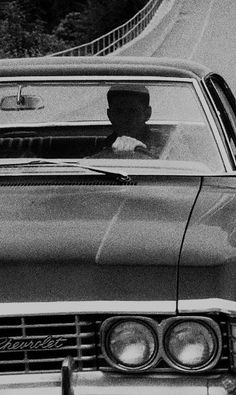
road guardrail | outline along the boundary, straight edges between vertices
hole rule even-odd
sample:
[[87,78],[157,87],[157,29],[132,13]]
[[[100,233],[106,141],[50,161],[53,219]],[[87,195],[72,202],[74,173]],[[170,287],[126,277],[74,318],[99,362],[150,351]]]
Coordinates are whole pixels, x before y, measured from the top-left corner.
[[55,53],[49,56],[102,56],[107,55],[122,47],[129,42],[140,35],[148,25],[152,19],[159,7],[163,0],[149,0],[149,2],[137,13],[129,20],[125,23],[100,37],[88,43]]

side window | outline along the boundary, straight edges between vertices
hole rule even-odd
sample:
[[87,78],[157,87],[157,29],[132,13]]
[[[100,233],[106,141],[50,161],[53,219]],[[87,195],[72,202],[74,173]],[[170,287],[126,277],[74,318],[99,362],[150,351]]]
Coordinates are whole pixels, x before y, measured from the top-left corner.
[[220,115],[223,122],[226,127],[226,129],[232,152],[236,158],[236,104],[235,99],[230,89],[222,77],[216,76],[211,76],[207,82],[208,87],[212,94],[215,98],[215,102]]

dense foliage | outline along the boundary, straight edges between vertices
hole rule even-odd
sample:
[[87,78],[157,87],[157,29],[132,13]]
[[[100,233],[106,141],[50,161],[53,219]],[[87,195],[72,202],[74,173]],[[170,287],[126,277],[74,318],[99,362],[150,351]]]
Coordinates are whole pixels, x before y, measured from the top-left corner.
[[109,31],[130,19],[136,13],[146,4],[148,0],[10,0],[6,6],[0,10],[0,57],[20,57],[41,56],[83,44],[92,40]]

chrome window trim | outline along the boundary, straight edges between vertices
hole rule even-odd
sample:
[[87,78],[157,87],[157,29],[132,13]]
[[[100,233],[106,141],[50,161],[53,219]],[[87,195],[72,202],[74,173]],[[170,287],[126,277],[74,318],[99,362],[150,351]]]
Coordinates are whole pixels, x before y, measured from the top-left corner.
[[154,76],[139,76],[131,75],[127,76],[117,75],[118,76],[110,75],[97,75],[99,76],[91,75],[73,75],[69,76],[59,75],[61,76],[55,75],[47,75],[45,76],[16,76],[0,77],[0,82],[20,82],[25,81],[29,82],[30,81],[34,82],[47,81],[53,81],[57,82],[70,81],[118,81],[122,82],[123,81],[144,81],[148,82],[152,81],[175,82],[191,83],[196,80],[193,78],[170,77]]
[[[184,78],[178,77],[145,76],[134,76],[136,75],[123,76],[101,75],[103,76],[87,75],[56,76],[52,75],[49,76],[35,76],[5,77],[0,77],[0,82],[25,82],[33,81],[31,82],[49,81],[53,82],[84,81],[104,81],[108,83],[111,81],[140,81],[148,83],[155,82],[167,82],[186,83],[190,83],[193,87],[199,99],[200,104],[202,104],[202,108],[206,116],[207,121],[209,120],[210,127],[213,133],[213,137],[217,146],[222,161],[224,166],[227,173],[233,171],[231,164],[227,155],[216,125],[214,119],[208,106],[205,98],[197,80],[195,78],[185,77]],[[19,125],[28,127],[32,124],[28,124],[24,125],[23,124]],[[46,126],[47,125],[42,123],[42,126]],[[38,128],[41,124],[37,124]],[[8,124],[7,127],[11,127]]]
[[203,107],[207,120],[209,120],[210,126],[212,130],[214,139],[217,146],[224,165],[226,169],[226,172],[229,172],[233,170],[229,159],[225,151],[225,149],[217,127],[208,105],[201,89],[197,81],[193,79],[193,84],[195,88],[197,94],[199,98],[199,100]]
[[[210,92],[205,81],[206,80],[202,80],[202,83],[206,91],[212,106],[214,110],[220,125],[221,125],[222,130],[227,146],[227,147],[230,152],[232,160],[236,169],[236,159],[233,153],[229,139],[223,122],[222,121],[221,117],[219,116],[219,112],[213,100],[212,99]],[[232,166],[230,166],[232,171],[233,170],[235,169],[232,169]]]

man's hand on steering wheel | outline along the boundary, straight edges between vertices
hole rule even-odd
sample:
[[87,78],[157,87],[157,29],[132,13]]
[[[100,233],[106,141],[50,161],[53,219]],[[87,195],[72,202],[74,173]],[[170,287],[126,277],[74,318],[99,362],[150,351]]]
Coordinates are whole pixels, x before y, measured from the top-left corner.
[[122,136],[117,138],[113,144],[112,143],[112,148],[114,152],[125,151],[134,151],[136,148],[137,147],[147,148],[145,144],[141,142],[141,141],[129,136],[124,135]]
[[[113,144],[112,145],[112,149],[115,154],[127,153],[128,154],[133,157],[143,155],[145,156],[152,157],[152,156],[149,152],[146,145],[139,140],[129,136],[124,135],[122,136],[117,138]],[[138,153],[137,154],[137,155],[134,154]]]

